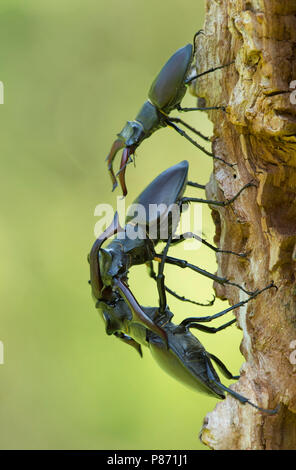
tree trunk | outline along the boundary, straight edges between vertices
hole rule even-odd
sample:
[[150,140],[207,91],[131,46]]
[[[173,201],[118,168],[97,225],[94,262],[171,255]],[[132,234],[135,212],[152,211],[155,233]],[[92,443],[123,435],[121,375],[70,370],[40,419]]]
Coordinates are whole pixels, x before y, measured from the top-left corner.
[[[205,418],[200,440],[213,449],[296,449],[296,298],[295,275],[296,247],[296,101],[295,93],[296,79],[296,0],[281,2],[274,0],[207,0],[204,34],[197,37],[197,69],[199,73],[215,66],[235,61],[230,66],[197,79],[193,92],[208,106],[226,105],[226,111],[212,111],[208,114],[214,125],[213,152],[228,162],[237,164],[232,168],[216,160],[213,174],[207,187],[208,197],[229,199],[246,183],[253,181],[257,186],[246,189],[230,208],[211,208],[216,228],[215,242],[221,248],[238,252],[249,252],[248,260],[226,255],[217,254],[218,274],[243,285],[249,290],[261,289],[273,280],[278,288],[268,290],[237,312],[237,323],[244,333],[241,349],[246,361],[241,370],[241,378],[232,388],[250,399],[260,407],[273,408],[280,403],[279,412],[271,417],[247,405],[243,405],[229,395]],[[236,288],[215,285],[217,295],[234,303],[245,299]]]

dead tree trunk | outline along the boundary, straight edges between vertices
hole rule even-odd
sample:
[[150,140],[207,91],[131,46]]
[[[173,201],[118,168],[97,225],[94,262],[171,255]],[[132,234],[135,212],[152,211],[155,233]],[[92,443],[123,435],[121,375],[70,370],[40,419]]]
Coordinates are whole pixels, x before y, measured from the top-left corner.
[[[241,371],[241,378],[232,388],[264,408],[273,408],[281,402],[280,411],[274,417],[263,414],[247,405],[242,405],[230,396],[206,416],[201,433],[201,441],[213,449],[296,449],[296,288],[295,283],[296,249],[296,121],[296,64],[296,0],[281,2],[275,0],[206,0],[205,35],[197,38],[197,70],[201,72],[215,66],[235,61],[232,65],[196,80],[194,93],[209,106],[226,105],[226,112],[212,111],[208,114],[214,125],[213,152],[229,162],[237,164],[232,169],[216,160],[212,177],[207,187],[209,196],[229,199],[245,184],[252,180],[258,185],[247,189],[230,208],[213,209],[213,217],[216,227],[216,243],[221,249],[250,252],[248,261],[218,254],[218,275],[234,280],[252,290],[266,286],[272,279],[279,289],[268,290],[237,313],[237,323],[245,335],[240,348],[246,360]],[[217,294],[234,304],[243,299],[236,288],[216,285]]]

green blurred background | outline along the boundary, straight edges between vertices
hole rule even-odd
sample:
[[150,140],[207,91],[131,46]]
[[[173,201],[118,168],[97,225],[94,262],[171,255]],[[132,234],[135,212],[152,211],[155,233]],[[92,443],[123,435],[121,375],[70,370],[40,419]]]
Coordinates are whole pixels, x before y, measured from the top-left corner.
[[[97,314],[90,295],[89,272],[86,256],[94,240],[95,206],[102,202],[115,205],[116,194],[112,194],[104,160],[115,137],[128,119],[133,119],[145,99],[151,82],[169,56],[177,49],[191,41],[194,34],[203,24],[205,2],[198,0],[177,1],[141,0],[54,0],[47,2],[36,0],[2,0],[0,8],[0,76],[5,88],[5,104],[0,106],[1,124],[0,141],[2,174],[1,187],[1,304],[0,337],[5,349],[5,364],[0,366],[0,448],[48,449],[203,449],[198,437],[204,415],[214,407],[216,400],[191,391],[163,373],[145,349],[142,361],[133,350],[114,338],[106,336],[102,322]],[[137,153],[137,166],[128,168],[128,204],[162,170],[184,159],[190,162],[190,179],[203,184],[208,181],[213,161],[175,133],[165,128],[143,143]],[[239,351],[240,333],[234,326],[216,335],[198,334],[209,351],[219,355],[235,374],[242,361]],[[168,285],[183,294],[202,301],[210,299],[213,293],[211,281],[189,272],[168,266],[166,270]],[[131,272],[130,284],[142,305],[157,305],[156,286],[140,266]],[[187,316],[215,313],[228,305],[218,300],[213,308],[202,309],[170,299],[169,304],[179,322]],[[180,247],[172,252],[215,273],[216,267],[215,256],[203,248],[195,252],[186,252]],[[206,134],[211,134],[212,127],[205,114],[192,112],[186,119]],[[211,242],[214,229],[209,208],[203,207],[203,231]],[[195,98],[188,93],[183,103],[188,106],[195,106]]]

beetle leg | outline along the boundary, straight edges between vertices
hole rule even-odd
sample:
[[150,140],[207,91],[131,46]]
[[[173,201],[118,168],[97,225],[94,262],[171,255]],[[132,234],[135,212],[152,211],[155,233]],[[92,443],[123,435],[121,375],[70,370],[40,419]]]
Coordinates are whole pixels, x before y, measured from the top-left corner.
[[192,77],[189,77],[185,82],[185,84],[189,84],[190,83],[196,79],[204,75],[211,73],[215,71],[229,66],[235,63],[235,61],[231,61],[231,62],[226,64],[215,67],[214,67]]
[[272,281],[269,285],[262,289],[257,291],[247,299],[236,304],[228,308],[213,315],[201,317],[189,317],[185,319],[181,322],[179,326],[183,326],[185,327],[189,324],[195,322],[210,322],[215,319],[220,317],[223,316],[231,311],[244,305],[265,291],[271,288],[277,288]]
[[219,110],[225,111],[226,110],[225,106],[221,106],[203,107],[198,107],[182,108],[179,104],[176,109],[181,112],[199,111]]
[[203,325],[199,325],[199,324],[194,322],[186,324],[186,328],[194,328],[199,330],[205,332],[213,334],[218,332],[226,328],[236,322],[236,319],[234,319],[218,327],[211,327]]
[[[165,259],[167,263],[175,265],[181,268],[188,268],[217,282],[220,284],[224,285],[232,285],[236,287],[237,287],[248,295],[252,295],[255,293],[253,292],[248,291],[238,284],[233,282],[232,282],[226,278],[222,278],[214,274],[208,272],[202,269],[197,266],[191,264],[185,260],[174,258],[169,256]],[[161,254],[157,256],[162,256]]]
[[183,296],[178,295],[178,294],[166,286],[165,287],[165,288],[168,293],[176,298],[181,301],[186,302],[192,303],[192,304],[205,307],[212,306],[214,303],[216,299],[215,295],[213,295],[213,299],[206,304],[200,303],[196,301],[194,301]]
[[223,206],[224,207],[230,204],[235,201],[242,192],[247,188],[252,186],[257,187],[253,182],[249,182],[240,189],[237,194],[230,199],[225,201],[221,201],[209,200],[197,198],[187,197],[183,197],[180,201],[181,205],[183,203],[193,202],[204,203],[211,205]]
[[[181,301],[191,303],[195,305],[207,307],[207,306],[211,306],[214,304],[216,297],[214,296],[213,295],[213,299],[206,304],[200,303],[196,301],[191,300],[183,296],[181,296],[171,289],[165,285],[165,289],[168,293],[176,298]],[[148,266],[148,272],[151,278],[155,280],[156,281],[157,280],[157,276],[154,270],[152,261],[150,261],[145,264]]]
[[142,358],[143,356],[141,345],[132,338],[129,336],[121,332],[120,333],[116,332],[115,331],[114,335],[121,340],[127,344],[131,346],[136,349],[136,350],[140,355]]
[[227,162],[223,159],[206,150],[205,148],[200,145],[194,140],[184,131],[177,126],[169,119],[166,120],[167,125],[171,127],[177,132],[184,137],[203,152],[207,155],[222,162],[228,166],[233,167],[234,165]]
[[187,181],[187,185],[193,187],[200,189],[206,190],[204,189],[206,189],[206,185],[202,185],[191,181]]
[[209,142],[212,140],[207,136],[204,135],[191,126],[181,119],[179,118],[171,118],[170,116],[170,121],[172,122],[179,123],[183,125],[188,129],[203,139]]
[[165,281],[165,277],[163,273],[167,254],[172,238],[172,233],[168,238],[168,240],[162,254],[162,258],[158,269],[158,274],[156,279],[159,297],[159,303],[160,307],[159,310],[160,314],[164,313],[166,309],[167,305],[166,295],[165,284],[164,279]]
[[180,235],[178,239],[173,239],[171,245],[175,245],[184,241],[188,239],[189,238],[193,238],[200,242],[209,248],[217,253],[220,253],[233,254],[237,256],[242,258],[246,258],[247,257],[247,253],[238,253],[228,250],[223,250],[212,245],[201,237],[191,232],[187,232],[185,233]]
[[226,378],[230,380],[233,379],[233,380],[237,380],[241,377],[239,375],[235,376],[230,372],[222,361],[216,356],[214,354],[208,353],[208,354],[212,360],[216,363],[219,369]]
[[271,410],[262,408],[253,403],[247,398],[231,389],[227,387],[220,382],[216,380],[210,366],[210,360],[207,353],[205,351],[204,356],[206,362],[206,366],[208,378],[213,383],[222,390],[227,392],[243,404],[249,403],[248,404],[262,412],[267,413],[272,415],[273,414],[277,413],[279,409],[279,405],[274,409]]

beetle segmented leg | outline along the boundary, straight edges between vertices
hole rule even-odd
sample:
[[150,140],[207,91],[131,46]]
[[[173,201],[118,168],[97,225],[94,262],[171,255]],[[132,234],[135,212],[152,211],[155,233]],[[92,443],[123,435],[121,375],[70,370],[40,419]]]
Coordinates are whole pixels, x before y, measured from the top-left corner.
[[278,412],[279,408],[279,405],[274,409],[271,410],[262,408],[255,404],[250,401],[249,399],[238,393],[225,386],[220,382],[216,380],[214,376],[210,367],[210,360],[207,354],[208,353],[204,353],[204,359],[205,357],[207,371],[208,379],[212,382],[222,390],[227,392],[243,404],[249,403],[248,404],[262,412],[272,415]]
[[180,235],[178,239],[173,239],[171,245],[176,245],[188,239],[189,238],[193,238],[200,242],[209,248],[217,253],[219,253],[232,254],[242,258],[246,258],[247,260],[247,254],[245,253],[237,253],[230,250],[223,250],[212,245],[201,237],[191,232],[187,232],[185,233]]
[[205,190],[206,189],[206,185],[201,185],[201,184],[190,181],[188,181],[187,184],[187,186],[195,187],[196,188]]
[[219,369],[226,378],[230,380],[233,379],[233,380],[237,380],[241,377],[238,375],[234,376],[227,368],[223,362],[216,356],[214,354],[208,353],[208,354],[212,360],[216,363]]
[[182,112],[199,111],[205,111],[216,110],[220,110],[225,111],[226,109],[226,107],[225,106],[221,106],[203,107],[198,107],[182,108],[180,105],[177,107],[178,111]]
[[159,265],[157,278],[156,279],[159,297],[159,306],[160,306],[159,310],[160,314],[164,313],[166,309],[167,305],[166,295],[165,284],[164,279],[165,281],[165,277],[163,273],[164,271],[164,267],[168,250],[172,239],[172,233],[169,237],[163,252],[161,261]]
[[183,197],[180,202],[181,203],[196,202],[201,203],[205,203],[211,205],[223,206],[224,207],[230,204],[235,201],[238,197],[246,188],[251,187],[258,187],[253,182],[249,182],[240,189],[237,194],[230,199],[225,201],[206,200],[204,199],[188,197]]
[[237,321],[234,319],[218,327],[209,327],[204,325],[200,325],[197,323],[193,322],[186,325],[186,328],[192,328],[197,329],[201,331],[209,333],[214,334],[230,326]]
[[[190,303],[196,305],[205,307],[212,306],[214,303],[216,298],[213,294],[213,299],[207,303],[206,304],[197,302],[180,295],[175,292],[165,285],[165,291],[176,298],[181,301]],[[157,276],[153,268],[153,264],[151,260],[150,262],[146,263],[150,277],[156,281],[157,280]]]
[[189,84],[190,83],[196,79],[204,75],[211,73],[215,71],[229,66],[235,63],[235,60],[234,60],[229,63],[209,69],[208,70],[196,75],[192,77],[189,77],[185,82],[185,84]]
[[[166,262],[170,264],[172,264],[184,269],[184,268],[188,268],[206,277],[223,285],[230,285],[234,286],[238,288],[247,294],[251,296],[255,294],[252,292],[248,291],[238,284],[233,282],[232,282],[226,278],[222,278],[214,274],[210,273],[205,270],[202,269],[197,266],[193,265],[185,260],[174,258],[170,256],[166,257]],[[158,255],[156,256],[162,257],[162,254]]]
[[265,291],[271,288],[277,288],[272,281],[269,285],[262,289],[257,291],[247,299],[231,306],[226,309],[215,314],[210,316],[198,317],[189,317],[183,320],[180,324],[180,326],[186,326],[191,323],[204,322],[210,322],[222,316],[223,316],[231,311],[244,305]]
[[217,160],[221,161],[228,166],[232,168],[234,165],[227,162],[223,159],[206,150],[205,148],[200,145],[194,140],[184,131],[177,126],[169,119],[166,120],[167,125],[171,127],[177,132],[184,137],[203,152],[207,155]]
[[183,125],[188,129],[203,139],[208,142],[212,141],[211,140],[208,136],[203,135],[202,133],[198,131],[194,128],[181,119],[179,118],[170,118],[171,123],[172,122],[179,123]]

